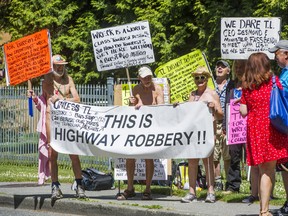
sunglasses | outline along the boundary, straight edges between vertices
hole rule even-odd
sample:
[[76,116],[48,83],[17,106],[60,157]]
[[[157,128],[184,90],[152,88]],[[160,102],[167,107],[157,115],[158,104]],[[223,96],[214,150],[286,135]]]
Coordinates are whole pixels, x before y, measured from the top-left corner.
[[206,76],[195,76],[194,78],[196,81],[201,80],[205,80],[206,78]]

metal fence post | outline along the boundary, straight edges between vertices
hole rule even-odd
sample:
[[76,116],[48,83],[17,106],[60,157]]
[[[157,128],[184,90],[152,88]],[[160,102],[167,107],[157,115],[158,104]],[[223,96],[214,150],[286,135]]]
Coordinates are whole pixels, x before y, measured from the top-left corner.
[[112,77],[107,77],[107,92],[108,102],[108,106],[113,106],[114,92],[114,78]]

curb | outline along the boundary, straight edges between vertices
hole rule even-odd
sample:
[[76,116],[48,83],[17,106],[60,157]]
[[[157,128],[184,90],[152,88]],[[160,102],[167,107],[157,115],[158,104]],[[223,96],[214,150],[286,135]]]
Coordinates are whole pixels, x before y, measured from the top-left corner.
[[195,213],[180,213],[173,210],[159,210],[143,208],[136,206],[131,206],[128,204],[126,205],[122,203],[116,204],[110,204],[104,203],[98,200],[92,201],[82,201],[71,197],[57,200],[53,207],[51,205],[51,201],[50,196],[46,196],[32,195],[28,197],[23,195],[6,195],[0,194],[0,206],[5,207],[16,209],[20,209],[39,210],[53,212],[69,214],[86,215],[88,216],[97,214],[114,216],[112,215],[123,216],[131,215],[144,216],[154,216],[158,215],[169,216],[212,216]]

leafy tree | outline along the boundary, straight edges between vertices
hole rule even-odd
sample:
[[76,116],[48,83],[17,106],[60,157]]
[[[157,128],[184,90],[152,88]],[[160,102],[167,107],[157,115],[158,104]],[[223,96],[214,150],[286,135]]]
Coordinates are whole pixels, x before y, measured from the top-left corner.
[[[13,40],[46,28],[50,29],[53,53],[61,53],[69,62],[69,72],[77,83],[92,83],[103,82],[107,76],[126,77],[125,69],[116,70],[99,73],[96,68],[90,31],[145,20],[149,21],[154,53],[156,62],[152,65],[153,69],[171,60],[197,49],[204,51],[212,68],[217,60],[221,58],[220,47],[220,27],[222,17],[262,17],[269,16],[282,18],[282,27],[281,38],[288,38],[288,24],[287,5],[285,1],[267,0],[221,0],[217,1],[211,0],[153,0],[58,0],[1,0],[0,7],[2,17],[0,17],[0,29],[11,34]],[[136,66],[129,69],[132,77],[136,76]]]

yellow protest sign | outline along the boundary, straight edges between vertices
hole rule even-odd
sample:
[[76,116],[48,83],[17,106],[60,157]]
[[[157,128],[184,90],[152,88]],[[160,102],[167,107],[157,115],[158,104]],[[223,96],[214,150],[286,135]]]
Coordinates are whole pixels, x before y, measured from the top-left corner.
[[[192,91],[196,89],[196,84],[195,86],[194,80],[191,74],[194,71],[200,66],[206,66],[208,71],[209,71],[205,60],[200,50],[197,50],[190,53],[168,62],[165,64],[159,67],[155,70],[156,77],[167,77],[170,81],[170,97],[171,103],[187,101],[189,99],[189,95]],[[213,89],[215,89],[214,84],[211,77],[208,82],[208,86]]]

